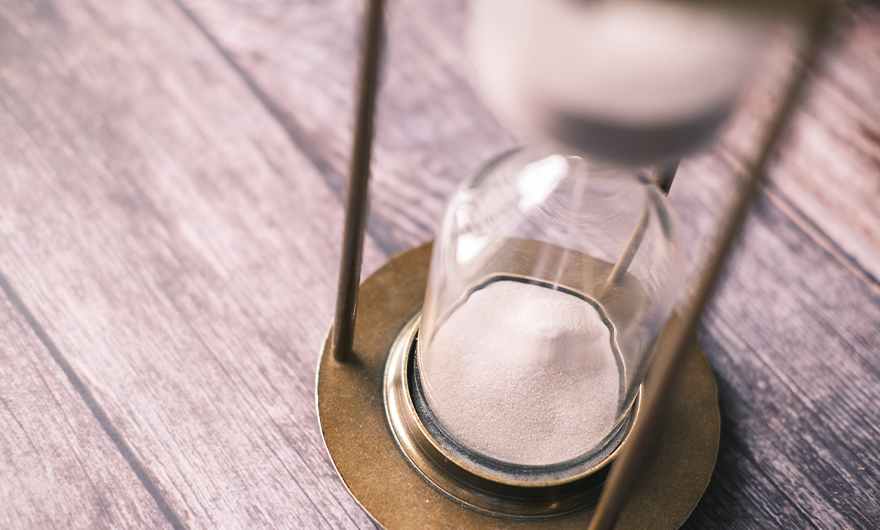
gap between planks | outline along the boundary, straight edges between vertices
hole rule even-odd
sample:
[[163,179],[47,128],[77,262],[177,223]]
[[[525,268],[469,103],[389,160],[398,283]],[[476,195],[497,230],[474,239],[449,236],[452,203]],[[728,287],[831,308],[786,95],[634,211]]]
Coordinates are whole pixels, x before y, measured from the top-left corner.
[[[777,205],[787,217],[815,242],[832,256],[877,295],[880,295],[880,280],[863,267],[857,260],[837,244],[819,227],[795,205],[787,199],[772,181],[772,169],[768,178],[761,184],[761,192]],[[720,159],[734,172],[738,174],[744,174],[746,170],[746,165],[738,156],[719,144],[716,148]]]
[[106,434],[111,440],[119,453],[128,464],[142,485],[156,503],[161,513],[175,530],[183,530],[187,528],[165,499],[142,464],[91,392],[61,352],[43,327],[24,303],[2,272],[0,272],[0,287],[12,305],[25,320],[30,328],[49,353],[53,359]]

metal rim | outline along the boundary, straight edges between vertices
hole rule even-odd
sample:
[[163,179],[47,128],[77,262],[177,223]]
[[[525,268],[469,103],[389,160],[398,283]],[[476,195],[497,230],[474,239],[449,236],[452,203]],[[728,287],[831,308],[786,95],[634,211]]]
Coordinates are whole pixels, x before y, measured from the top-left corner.
[[[561,479],[537,482],[516,480],[495,476],[475,468],[457,457],[430,434],[414,405],[411,393],[412,376],[410,368],[420,316],[416,315],[403,328],[389,351],[384,381],[385,412],[390,428],[401,451],[424,478],[447,495],[471,507],[495,514],[513,517],[544,517],[572,512],[595,503],[600,493],[610,463],[619,452],[622,441],[617,442],[617,447],[597,464]],[[638,398],[626,424],[623,440],[638,419]]]

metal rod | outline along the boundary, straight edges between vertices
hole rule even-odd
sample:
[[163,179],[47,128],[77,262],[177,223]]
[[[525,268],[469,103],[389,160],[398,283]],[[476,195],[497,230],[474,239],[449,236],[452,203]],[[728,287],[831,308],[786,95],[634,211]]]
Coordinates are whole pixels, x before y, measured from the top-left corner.
[[668,195],[675,176],[680,163],[680,158],[667,164],[659,165],[655,167],[651,178],[653,183],[656,185],[662,190],[664,194]]
[[611,288],[622,280],[638,249],[642,241],[647,228],[649,217],[649,209],[648,204],[646,204],[635,228],[625,246],[620,256],[608,276],[599,293],[599,299],[604,298],[609,292]]
[[[649,210],[647,204],[635,228],[602,288],[597,296],[601,299],[605,297],[613,286],[621,281],[629,267],[643,239],[647,227],[649,216]],[[670,189],[681,159],[677,159],[673,162],[668,164],[655,166],[651,178],[652,182],[659,187],[664,194],[668,195]]]
[[765,135],[765,140],[731,212],[729,221],[722,229],[718,238],[719,243],[713,250],[692,301],[677,326],[667,326],[658,342],[657,354],[649,377],[640,420],[633,429],[613,466],[605,483],[604,490],[588,530],[609,530],[613,528],[632,486],[655,433],[662,424],[677,376],[681,371],[703,308],[709,298],[722,271],[728,254],[738,234],[766,172],[768,163],[803,92],[809,73],[816,63],[829,28],[833,6],[823,7],[813,12],[809,25],[808,40],[801,60],[797,66],[784,98]]
[[363,53],[360,68],[360,80],[350,173],[350,180],[340,265],[336,308],[332,336],[332,347],[334,359],[339,362],[345,362],[351,354],[353,344],[367,210],[368,183],[374,125],[373,121],[378,83],[383,27],[383,0],[370,0],[365,18]]

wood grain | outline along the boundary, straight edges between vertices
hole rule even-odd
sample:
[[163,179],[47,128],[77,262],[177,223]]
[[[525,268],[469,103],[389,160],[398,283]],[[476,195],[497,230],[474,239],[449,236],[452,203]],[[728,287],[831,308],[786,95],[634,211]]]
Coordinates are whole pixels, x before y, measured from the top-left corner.
[[[880,124],[880,67],[877,60],[880,55],[880,9],[874,3],[856,3],[841,13],[821,64],[804,101],[794,119],[780,159],[772,171],[769,191],[814,238],[825,243],[836,255],[869,283],[877,284],[880,277],[880,237],[877,201],[880,197],[880,179],[876,176],[880,163]],[[767,47],[762,68],[742,108],[722,136],[717,150],[740,166],[748,163],[763,124],[776,102],[788,76],[789,66],[794,57],[799,32],[791,20],[779,26],[774,39]]]
[[[415,0],[389,1],[386,67],[380,90],[371,186],[372,205],[369,232],[389,255],[428,240],[436,228],[445,200],[457,183],[485,160],[514,145],[511,134],[499,126],[472,90],[463,48],[467,1],[426,2]],[[363,6],[358,0],[343,0],[293,5],[281,1],[259,2],[251,0],[181,0],[217,43],[273,102],[297,142],[319,162],[330,185],[341,195],[351,141],[355,68],[356,18]]]
[[[713,304],[704,318],[700,339],[718,379],[723,430],[718,465],[707,493],[688,524],[688,528],[870,528],[880,515],[880,477],[876,445],[879,414],[872,405],[880,400],[880,361],[875,354],[880,346],[880,297],[835,256],[813,240],[770,196],[764,195],[758,203]],[[678,200],[689,202],[681,186]]]
[[[297,151],[243,83],[174,4],[88,1],[44,4],[40,12],[20,3],[2,7],[4,58],[0,76],[0,155],[5,192],[0,195],[1,269],[155,481],[181,526],[197,528],[237,527],[342,528],[370,526],[336,477],[322,446],[313,404],[316,355],[331,318],[342,208],[307,159]],[[369,241],[367,269],[381,256]]]
[[43,343],[38,338],[17,308],[4,296],[0,295],[0,431],[0,526],[9,529],[55,528],[81,529],[150,527],[171,528],[159,508],[92,412],[83,402],[79,393]]
[[880,148],[880,7],[875,3],[858,5],[846,13],[841,21],[820,73],[802,110],[793,123],[792,132],[780,163],[773,173],[774,190],[828,239],[876,284],[880,278]]
[[[116,500],[114,528],[167,524],[193,528],[371,528],[372,524],[344,489],[324,452],[314,412],[313,385],[316,355],[331,319],[352,111],[355,30],[361,3],[351,0],[293,4],[280,0],[192,0],[118,3],[106,0],[0,5],[0,272],[99,407],[170,509],[165,518],[125,516],[147,496],[138,486]],[[871,162],[879,59],[873,59],[877,8],[862,3],[847,15],[835,48],[756,209],[700,335],[718,380],[724,429],[718,466],[709,489],[688,524],[693,528],[870,528],[880,517],[878,464],[880,307],[872,187],[880,172]],[[364,270],[368,274],[390,253],[430,237],[448,192],[462,176],[515,139],[491,117],[470,88],[462,43],[467,2],[394,1],[390,5],[389,52],[381,98],[374,166],[373,207]],[[684,161],[671,194],[689,243],[689,271],[696,272],[749,149],[735,130],[724,137],[727,146]],[[19,508],[42,502],[47,514],[33,526],[49,527],[66,516],[63,508],[23,489],[13,511],[0,509],[0,527],[30,526]],[[84,407],[76,394],[57,404],[45,392],[26,402],[50,416]],[[828,193],[814,167],[849,168],[832,178],[835,193]],[[14,313],[0,328],[5,336],[26,336]],[[111,462],[102,483],[131,485]],[[40,388],[33,375],[15,377],[14,388]],[[15,466],[26,460],[17,437],[11,440]],[[749,108],[759,120],[774,96]],[[73,492],[83,489],[85,473],[68,478]],[[71,453],[55,442],[61,466]],[[81,464],[86,471],[100,469],[102,459]]]
[[[456,183],[489,157],[515,144],[513,134],[496,123],[472,89],[464,46],[467,0],[450,3],[397,0],[390,4],[387,71],[382,89],[374,172],[372,232],[390,253],[426,240],[436,227],[440,205]],[[338,0],[315,5],[288,6],[285,2],[255,2],[251,0],[181,0],[216,42],[265,93],[293,128],[307,132],[309,151],[317,152],[335,188],[340,190],[348,152],[354,69],[355,21],[361,5],[355,0]],[[877,62],[868,60],[878,53],[877,7],[861,3],[844,15],[827,61],[855,92],[842,91],[833,105],[816,89],[811,97],[828,110],[813,128],[797,127],[821,145],[791,148],[811,160],[802,161],[789,157],[788,164],[798,164],[793,173],[782,168],[774,173],[774,181],[824,234],[848,242],[844,251],[858,261],[869,241],[871,213],[863,213],[852,235],[846,205],[858,199],[869,202],[864,183],[871,179],[852,179],[848,166],[835,169],[835,203],[816,209],[810,201],[828,203],[825,174],[815,169],[832,165],[853,134],[859,146],[872,145],[872,124],[880,121],[873,109],[877,100]],[[779,23],[750,97],[721,138],[720,148],[746,163],[783,87],[799,33],[794,22]],[[877,145],[870,149],[845,149],[851,164],[870,165]],[[825,142],[828,128],[838,130],[838,141]],[[864,102],[870,114],[859,116],[845,110],[862,108]],[[822,74],[817,87],[837,84]],[[801,115],[811,112],[810,102]]]
[[[765,375],[755,366],[788,359],[796,335],[807,360],[847,357],[848,350],[826,350],[828,341],[852,342],[863,360],[878,346],[870,331],[879,321],[875,312],[866,312],[848,339],[829,325],[817,327],[816,321],[839,323],[840,317],[814,290],[803,291],[801,304],[778,316],[772,309],[773,290],[765,284],[752,301],[725,288],[719,295],[719,302],[704,326],[703,336],[722,385],[722,412],[727,423],[716,478],[692,522],[693,527],[784,527],[853,525],[861,528],[876,515],[877,476],[864,472],[853,476],[847,450],[832,450],[840,440],[838,426],[876,424],[877,416],[864,408],[857,411],[842,404],[852,397],[850,376],[876,402],[875,363],[863,372],[836,372],[823,392],[835,399],[799,403],[798,385],[810,396],[815,374],[805,369],[790,376],[775,371]],[[384,189],[375,187],[373,227],[390,222],[389,232],[406,246],[413,236],[394,231],[403,226],[425,231],[427,213],[434,217],[440,206],[407,203],[398,190],[424,185],[422,193],[441,203],[437,179],[450,178],[448,172],[438,171],[411,156],[423,137],[435,142],[434,158],[450,157],[455,161],[478,140],[501,148],[512,140],[480,107],[466,83],[467,72],[461,43],[462,17],[452,9],[440,15],[423,2],[395,2],[389,31],[389,78],[383,89],[383,114],[376,160],[376,181],[396,180],[392,198],[380,196]],[[308,69],[290,75],[278,65],[308,43],[316,46],[329,37],[304,33],[296,18],[269,21],[251,13],[250,2],[193,0],[186,2],[223,49],[289,114],[315,125],[314,134],[328,144],[345,145],[332,109],[303,106],[302,100],[318,98],[317,87],[307,87]],[[795,48],[797,31],[783,28],[767,57],[771,70],[723,138],[716,153],[685,160],[671,197],[683,217],[690,251],[689,269],[694,275],[737,182],[737,172],[754,152],[756,139],[777,99]],[[795,191],[782,186],[778,168],[761,208],[773,212],[752,220],[767,236],[755,243],[750,228],[733,265],[774,250],[777,262],[786,266],[773,269],[776,288],[798,291],[814,282],[839,293],[856,293],[839,301],[852,307],[878,307],[871,278],[853,274],[851,253],[827,251],[837,240],[825,233],[831,223],[846,224],[848,209],[827,210],[818,219],[805,217],[791,207]],[[791,432],[777,429],[780,409],[788,415],[781,421],[790,422],[801,413],[809,415],[838,414],[840,424],[814,426],[815,451],[797,453]],[[483,130],[481,139],[454,137],[443,143],[434,131],[450,122],[456,124]],[[832,481],[867,486],[843,508],[826,486]],[[843,24],[858,25],[862,34],[874,34],[869,7],[858,6]],[[865,450],[876,435],[870,428],[856,428],[848,442]],[[443,108],[467,114],[440,117],[417,128],[402,128]],[[837,41],[825,64],[830,64],[861,40]],[[732,343],[712,319],[722,319],[739,332],[740,343]],[[792,330],[788,332],[751,336],[762,322]],[[849,194],[871,181],[872,172],[854,182],[839,184]],[[422,171],[390,171],[386,157]],[[410,84],[394,85],[394,72],[413,72]],[[242,28],[266,28],[261,39],[247,38]],[[817,182],[818,174],[800,168],[798,178]],[[297,35],[298,39],[266,41],[272,34]],[[756,380],[766,390],[754,397],[749,386]],[[832,160],[847,155],[828,148],[822,154]],[[829,461],[824,467],[812,466],[818,452]],[[778,167],[792,165],[788,148]],[[755,264],[745,275],[768,273]],[[430,13],[430,30],[419,23]],[[859,215],[873,215],[876,209],[862,208]],[[406,109],[398,101],[420,101]],[[812,270],[834,271],[812,278]],[[332,38],[350,34],[340,27]],[[807,193],[824,194],[821,185]]]

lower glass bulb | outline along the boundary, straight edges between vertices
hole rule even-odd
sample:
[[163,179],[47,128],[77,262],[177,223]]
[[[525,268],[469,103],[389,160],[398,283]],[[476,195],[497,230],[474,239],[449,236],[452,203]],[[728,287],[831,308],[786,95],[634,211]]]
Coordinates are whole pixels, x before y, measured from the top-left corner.
[[510,152],[487,164],[459,187],[448,207],[434,248],[427,295],[419,335],[417,362],[422,391],[435,422],[455,444],[479,459],[517,466],[558,466],[610,452],[636,398],[653,344],[667,319],[682,278],[683,248],[676,219],[662,193],[639,170],[591,162],[537,147]]

